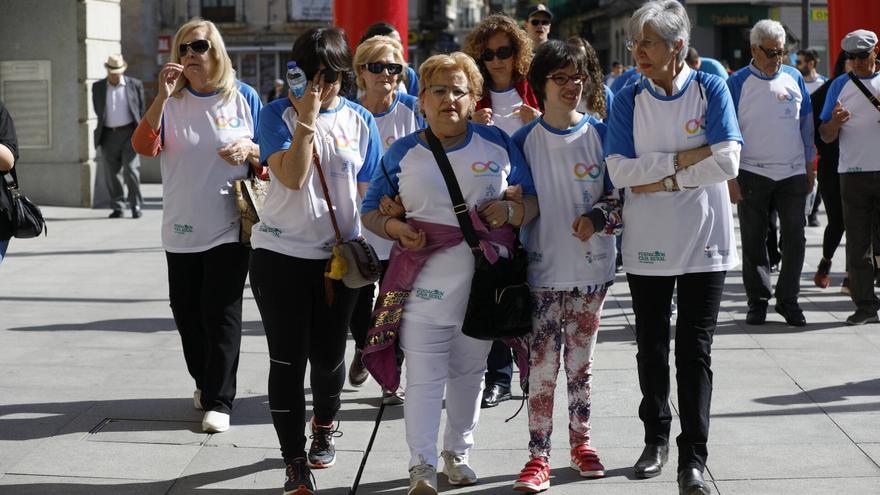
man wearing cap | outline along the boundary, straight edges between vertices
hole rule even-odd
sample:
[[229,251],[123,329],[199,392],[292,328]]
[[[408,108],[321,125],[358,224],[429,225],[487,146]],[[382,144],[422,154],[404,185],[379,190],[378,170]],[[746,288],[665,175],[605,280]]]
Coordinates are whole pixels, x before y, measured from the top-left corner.
[[109,56],[105,66],[109,76],[94,83],[92,93],[93,105],[98,121],[94,134],[94,143],[96,148],[100,147],[103,159],[105,175],[113,210],[108,218],[122,218],[126,203],[122,182],[118,176],[121,170],[128,192],[128,205],[131,209],[133,218],[141,218],[143,201],[139,185],[139,159],[132,147],[131,138],[134,131],[145,110],[143,85],[140,80],[122,75],[128,66],[120,53]]
[[840,157],[838,166],[846,236],[846,250],[851,296],[857,310],[847,318],[847,324],[856,325],[878,322],[880,302],[874,290],[875,259],[880,253],[872,253],[872,223],[880,214],[880,113],[880,103],[876,99],[880,94],[880,75],[877,71],[878,39],[875,33],[865,30],[857,30],[846,35],[840,45],[852,63],[852,75],[874,99],[870,100],[848,74],[840,75],[831,83],[820,118],[819,132],[823,141],[829,143],[839,138]]
[[547,41],[553,17],[553,14],[542,4],[536,4],[529,12],[524,25],[527,33],[532,42],[532,48],[536,51],[541,45]]

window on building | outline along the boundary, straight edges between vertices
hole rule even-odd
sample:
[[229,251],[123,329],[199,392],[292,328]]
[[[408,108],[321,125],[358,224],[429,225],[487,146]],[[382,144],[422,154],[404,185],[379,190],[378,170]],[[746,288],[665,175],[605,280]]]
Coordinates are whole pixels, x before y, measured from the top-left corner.
[[201,16],[206,19],[220,23],[237,21],[236,14],[236,0],[201,0]]

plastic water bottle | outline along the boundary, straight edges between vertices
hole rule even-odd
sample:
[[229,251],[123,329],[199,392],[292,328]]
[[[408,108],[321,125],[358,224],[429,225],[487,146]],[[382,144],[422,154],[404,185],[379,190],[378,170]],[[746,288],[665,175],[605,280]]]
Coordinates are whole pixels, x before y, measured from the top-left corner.
[[289,61],[287,64],[287,73],[286,77],[290,92],[298,99],[301,98],[305,91],[306,87],[308,81],[304,72],[297,64],[296,61]]

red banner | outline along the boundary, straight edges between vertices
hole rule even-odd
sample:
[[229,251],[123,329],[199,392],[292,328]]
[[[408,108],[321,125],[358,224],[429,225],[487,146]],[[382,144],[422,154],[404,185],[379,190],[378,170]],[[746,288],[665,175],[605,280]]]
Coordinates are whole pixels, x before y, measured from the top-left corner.
[[866,29],[880,35],[880,1],[872,0],[861,1],[851,0],[828,0],[829,18],[828,22],[829,32],[829,64],[833,65],[841,49],[840,42],[847,33],[860,29]]
[[395,26],[400,35],[404,50],[403,49],[405,59],[408,53],[408,0],[385,0],[381,2],[371,2],[356,0],[334,0],[333,10],[334,24],[344,29],[354,50],[368,27],[377,22],[386,22]]

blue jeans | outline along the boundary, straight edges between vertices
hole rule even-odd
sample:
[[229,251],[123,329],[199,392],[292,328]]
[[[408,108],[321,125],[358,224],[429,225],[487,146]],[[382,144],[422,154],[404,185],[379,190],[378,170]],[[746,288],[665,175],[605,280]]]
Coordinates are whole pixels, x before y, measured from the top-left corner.
[[2,263],[2,261],[5,256],[9,242],[9,240],[0,240],[0,263]]

